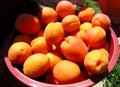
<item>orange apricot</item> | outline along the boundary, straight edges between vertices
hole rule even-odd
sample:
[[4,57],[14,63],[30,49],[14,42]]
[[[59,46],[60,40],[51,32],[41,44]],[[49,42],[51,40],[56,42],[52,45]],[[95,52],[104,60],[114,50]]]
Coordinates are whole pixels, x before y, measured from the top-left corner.
[[37,17],[30,14],[23,14],[19,15],[16,19],[15,24],[16,29],[20,32],[24,34],[34,34],[38,32],[39,32],[41,26],[40,22]]
[[26,61],[24,62],[23,67],[23,73],[27,76],[31,78],[36,78],[41,76],[46,73],[49,68],[49,62],[50,62],[49,58],[45,55],[40,53],[35,53],[37,54],[34,54],[28,57]]
[[59,16],[63,18],[64,17],[68,15],[72,15],[75,14],[75,8],[73,4],[74,3],[70,3],[72,2],[65,0],[61,0],[63,1],[59,1],[56,7],[56,11]]
[[58,17],[57,13],[53,8],[49,7],[45,7],[43,8],[41,14],[42,12],[40,19],[42,23],[47,24],[51,22],[57,22],[58,21]]
[[92,23],[89,22],[85,22],[81,24],[79,29],[85,31],[83,32],[88,32],[92,27]]
[[81,72],[79,66],[75,63],[68,60],[63,60],[59,62],[58,62],[53,69],[53,74],[54,78],[58,81],[59,84],[68,84],[76,82],[78,82],[79,76]]
[[56,52],[48,52],[46,55],[49,57],[50,61],[50,65],[49,70],[52,71],[54,66],[60,61],[64,58],[63,57],[60,53]]
[[90,22],[95,13],[94,14],[94,9],[92,7],[88,6],[85,6],[81,7],[78,13],[79,20],[83,23],[84,22]]
[[73,35],[79,38],[86,44],[86,32],[83,31],[83,30],[79,30],[75,32],[71,35]]
[[98,26],[94,27],[87,32],[86,35],[86,41],[87,45],[91,48],[97,48],[101,47],[104,43],[106,39],[106,33],[104,29]]
[[66,32],[72,32],[77,30],[78,28],[79,30],[80,24],[79,17],[75,15],[67,15],[69,16],[65,16],[62,20],[62,24],[63,28]]
[[43,36],[39,37],[38,37],[32,40],[30,44],[32,49],[32,52],[35,53],[44,53],[45,54],[52,50],[52,45],[48,44],[45,38],[46,37],[41,37]]
[[104,50],[99,49],[101,50],[97,49],[99,50],[93,50],[87,53],[87,55],[85,57],[84,61],[84,65],[86,69],[90,76],[91,75],[100,74],[104,73],[107,69],[108,64],[109,62],[108,57],[109,59],[108,52]]
[[52,22],[48,24],[45,29],[44,34],[44,35],[46,39],[49,44],[57,44],[61,42],[64,38],[64,31],[61,23],[59,22]]
[[74,36],[68,36],[68,38],[67,36],[63,42],[62,41],[60,48],[61,46],[61,50],[63,54],[66,58],[67,59],[80,64],[82,65],[84,60],[84,58],[88,51],[88,48],[82,40]]
[[110,28],[111,24],[111,20],[110,19],[106,14],[102,13],[97,13],[99,14],[94,15],[91,22],[94,28],[94,26],[99,26],[106,30],[108,30]]
[[20,64],[20,65],[24,63],[27,58],[31,55],[32,55],[32,51],[30,45],[28,43],[24,42],[16,42],[14,43],[13,43],[10,47],[8,51],[8,57],[12,63],[19,64]]

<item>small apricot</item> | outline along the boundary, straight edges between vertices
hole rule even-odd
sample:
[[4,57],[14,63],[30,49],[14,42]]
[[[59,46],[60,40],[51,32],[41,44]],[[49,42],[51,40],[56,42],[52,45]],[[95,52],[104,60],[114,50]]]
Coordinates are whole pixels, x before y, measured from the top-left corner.
[[46,37],[41,36],[40,38],[40,36],[38,37],[33,39],[30,44],[32,49],[32,52],[35,53],[42,53],[46,54],[48,52],[52,50],[52,45],[48,44],[45,38]]
[[63,54],[66,58],[67,59],[80,64],[82,65],[84,60],[84,58],[88,51],[88,48],[82,40],[74,36],[68,36],[68,38],[67,36],[63,42],[62,42],[60,46],[61,48],[61,50]]
[[111,24],[111,20],[110,19],[106,14],[102,13],[97,13],[99,14],[94,15],[91,21],[91,22],[94,28],[94,26],[99,26],[106,30],[108,30],[110,28]]
[[10,46],[10,47],[8,51],[8,57],[12,63],[16,64],[20,64],[20,65],[24,63],[27,58],[31,55],[32,55],[32,51],[31,47],[28,43],[24,42],[16,42],[14,43]]
[[104,73],[107,69],[107,68],[109,62],[109,58],[108,60],[109,56],[108,52],[104,50],[99,49],[97,50],[93,50],[87,53],[87,55],[85,57],[84,61],[84,65],[86,69],[90,75],[100,74]]
[[53,69],[53,74],[54,78],[58,81],[59,84],[68,84],[76,82],[78,82],[79,78],[79,76],[81,73],[79,66],[75,63],[68,60],[63,60],[59,62],[58,62]]
[[45,55],[40,53],[35,53],[37,54],[34,54],[28,57],[27,59],[23,65],[23,73],[27,76],[31,78],[36,78],[41,76],[46,73],[46,72],[49,68],[49,64],[50,62],[49,58]]
[[20,32],[24,34],[34,34],[38,32],[39,32],[40,28],[41,28],[41,26],[40,22],[37,17],[30,14],[23,14],[19,15],[16,19],[15,24],[16,29]]
[[55,44],[55,45],[61,42],[64,38],[64,31],[61,23],[59,22],[50,22],[46,27],[44,33],[44,37],[45,35],[46,41],[50,44]]
[[67,15],[69,16],[65,16],[62,20],[62,24],[63,28],[66,32],[72,32],[77,30],[77,28],[78,30],[80,26],[80,22],[78,16],[74,15]]

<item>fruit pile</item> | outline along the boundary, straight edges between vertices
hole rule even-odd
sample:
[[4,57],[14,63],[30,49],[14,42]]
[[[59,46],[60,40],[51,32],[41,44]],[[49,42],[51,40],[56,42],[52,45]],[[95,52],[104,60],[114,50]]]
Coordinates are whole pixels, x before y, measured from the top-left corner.
[[50,7],[44,7],[40,9],[40,16],[37,16],[29,14],[22,14],[17,17],[15,23],[15,29],[21,33],[15,37],[13,43],[10,47],[8,51],[8,57],[13,64],[22,65],[23,67],[22,72],[27,76],[31,78],[36,78],[41,77],[45,74],[45,83],[56,84],[66,84],[78,82],[82,81],[86,79],[90,76],[97,75],[104,73],[106,71],[109,61],[109,43],[106,36],[111,24],[110,18],[106,15],[102,13],[95,14],[94,10],[92,7],[88,6],[84,6],[79,9],[79,11],[76,11],[75,7],[71,2],[67,1],[60,1],[57,5],[55,9],[54,9]]

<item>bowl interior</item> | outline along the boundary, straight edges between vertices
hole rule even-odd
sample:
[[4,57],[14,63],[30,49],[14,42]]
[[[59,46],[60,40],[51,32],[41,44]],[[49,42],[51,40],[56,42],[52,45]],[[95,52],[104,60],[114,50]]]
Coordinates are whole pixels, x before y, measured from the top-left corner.
[[[80,86],[82,87],[91,86],[99,82],[100,81],[112,71],[114,67],[117,62],[119,53],[119,46],[118,42],[117,37],[112,28],[110,28],[110,30],[108,32],[108,38],[109,38],[108,40],[110,44],[109,55],[110,55],[109,59],[109,63],[108,68],[103,74],[94,76],[85,80],[81,82],[71,84],[61,85],[61,87],[76,87]],[[20,69],[12,64],[11,63],[7,56],[7,53],[12,41],[14,36],[16,35],[16,31],[14,29],[8,36],[8,37],[5,42],[4,45],[3,49],[4,49],[3,53],[4,57],[4,60],[9,70],[13,76],[23,83],[28,86],[34,86],[49,87],[56,87],[59,85],[54,85],[41,82],[37,80],[32,79],[24,75],[20,70]]]

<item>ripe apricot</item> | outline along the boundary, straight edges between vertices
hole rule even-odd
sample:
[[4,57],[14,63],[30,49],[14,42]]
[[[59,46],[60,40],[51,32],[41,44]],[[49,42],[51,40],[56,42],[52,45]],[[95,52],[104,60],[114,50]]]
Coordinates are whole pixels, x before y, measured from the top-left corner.
[[32,54],[32,52],[31,48],[29,44],[25,42],[17,42],[13,43],[10,47],[8,51],[8,57],[12,63],[19,64],[23,64],[28,57]]
[[47,24],[51,22],[57,22],[58,21],[58,17],[57,13],[53,8],[49,7],[45,7],[43,8],[41,13],[42,13],[40,18],[42,23]]
[[49,58],[45,55],[40,53],[35,53],[37,54],[34,54],[28,57],[26,61],[24,62],[23,67],[23,73],[27,76],[31,78],[36,78],[42,76],[44,73],[45,75],[45,73],[49,68],[49,62],[50,62]]
[[46,54],[48,52],[52,50],[52,45],[48,44],[45,38],[46,37],[41,37],[43,36],[39,37],[38,37],[32,40],[30,44],[32,49],[32,52],[35,53],[42,53]]
[[90,22],[92,18],[94,15],[94,9],[92,7],[88,6],[85,6],[81,7],[78,13],[79,20],[83,23],[84,22]]
[[106,33],[104,29],[98,26],[94,27],[87,32],[86,35],[86,41],[89,47],[92,48],[97,48],[101,47],[104,43],[106,39]]
[[73,35],[79,38],[86,44],[86,32],[83,31],[83,30],[79,30],[75,32],[71,35]]
[[59,16],[63,18],[64,17],[68,15],[72,15],[75,14],[75,8],[73,4],[74,3],[70,3],[72,2],[65,0],[61,0],[63,1],[59,1],[56,7],[56,11]]
[[110,28],[111,24],[111,20],[110,19],[106,14],[102,13],[97,13],[99,14],[94,15],[91,21],[91,22],[94,28],[94,26],[101,26],[103,29],[108,30]]
[[84,65],[86,69],[90,75],[100,74],[106,71],[107,69],[107,67],[109,62],[108,58],[109,56],[107,55],[109,55],[107,51],[99,49],[97,50],[93,50],[87,53],[87,55],[85,57],[84,61]]
[[30,14],[23,14],[19,15],[16,19],[15,24],[16,29],[20,32],[24,34],[34,34],[38,32],[39,32],[41,25],[37,17]]
[[50,65],[49,70],[52,71],[54,66],[60,61],[63,59],[62,55],[57,52],[48,52],[46,55],[49,57],[50,61]]
[[29,44],[30,44],[31,40],[32,42],[32,37],[28,35],[24,34],[20,34],[15,37],[13,42],[25,42]]
[[67,84],[77,82],[79,78],[78,78],[81,72],[79,66],[75,63],[68,60],[63,60],[59,62],[58,62],[53,69],[53,74],[55,78],[58,82],[60,84]]
[[44,33],[44,35],[46,39],[49,44],[57,44],[61,42],[64,38],[64,31],[61,23],[59,22],[50,22],[46,27]]
[[80,22],[78,16],[74,15],[67,15],[69,16],[65,16],[62,20],[62,24],[63,28],[66,32],[72,32],[78,29],[79,29],[80,25]]
[[85,31],[83,32],[88,32],[92,27],[92,23],[89,22],[85,22],[81,24],[79,29]]
[[88,48],[82,40],[74,36],[68,36],[68,38],[67,36],[63,42],[62,41],[60,48],[61,46],[61,50],[63,54],[67,59],[80,64],[82,65],[84,60],[84,58],[88,51]]

